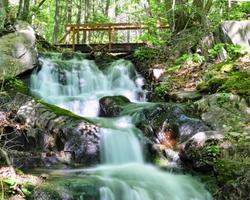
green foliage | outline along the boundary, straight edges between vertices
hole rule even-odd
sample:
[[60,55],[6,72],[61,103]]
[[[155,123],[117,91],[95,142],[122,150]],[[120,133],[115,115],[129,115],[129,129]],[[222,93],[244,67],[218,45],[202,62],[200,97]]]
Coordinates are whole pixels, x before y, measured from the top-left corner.
[[226,81],[219,89],[220,91],[231,92],[235,94],[238,94],[244,96],[250,96],[250,92],[249,88],[250,84],[250,75],[248,72],[242,71],[237,71],[239,72],[234,72],[230,73],[229,77]]
[[16,180],[11,178],[6,178],[8,179],[3,179],[3,184],[4,182],[7,186],[6,192],[11,195],[14,194],[19,194],[21,190],[25,195],[30,195],[31,193],[32,192],[28,189],[29,183],[24,184],[20,185]]
[[197,53],[193,53],[195,54],[184,54],[175,61],[178,63],[183,63],[191,61],[195,63],[201,63],[205,61],[205,57]]
[[205,147],[207,154],[207,155],[215,157],[219,155],[220,153],[220,147],[217,145],[210,145]]
[[167,80],[167,81],[161,83],[160,85],[156,86],[155,90],[154,91],[155,95],[162,99],[163,99],[164,95],[170,90],[172,84],[171,80]]
[[242,46],[237,45],[221,43],[217,43],[219,44],[216,44],[213,48],[209,50],[209,56],[212,58],[216,58],[220,52],[221,52],[223,48],[227,51],[228,55],[228,59],[231,60],[237,59],[239,57],[243,55],[244,55],[244,53],[241,47]]
[[151,60],[157,57],[159,53],[157,49],[150,48],[146,48],[142,47],[137,49],[136,50],[133,55],[134,55],[135,58],[140,61],[146,61]]
[[210,28],[215,31],[218,27],[218,26],[222,21],[229,20],[244,20],[247,14],[249,14],[250,6],[250,2],[240,2],[233,4],[232,8],[229,9],[228,6],[228,2],[226,1],[216,0],[212,2],[214,3],[213,4],[211,12],[208,17],[209,17],[211,23]]
[[14,77],[10,77],[6,76],[3,82],[4,84],[4,88],[9,89],[14,89],[19,92],[26,94],[30,93],[29,92],[29,89],[28,88],[24,83],[23,81],[19,80],[18,79]]

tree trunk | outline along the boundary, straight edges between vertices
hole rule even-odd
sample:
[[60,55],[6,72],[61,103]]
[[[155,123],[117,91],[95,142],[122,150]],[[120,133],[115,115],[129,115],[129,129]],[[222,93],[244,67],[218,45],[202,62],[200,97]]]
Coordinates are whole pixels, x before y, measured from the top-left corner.
[[104,12],[105,16],[109,17],[109,10],[110,4],[110,0],[106,0],[105,10],[105,14]]
[[21,16],[21,14],[23,6],[23,0],[19,0],[18,12],[17,13],[17,18],[20,18]]
[[7,13],[6,10],[8,6],[8,0],[0,0],[0,30],[1,32],[4,28],[4,26],[6,19],[7,15],[6,17]]
[[77,19],[77,23],[80,24],[81,24],[82,8],[82,0],[79,0],[78,10]]
[[69,12],[67,14],[68,18],[67,19],[67,23],[71,23],[72,21],[72,0],[68,0],[67,3],[68,8],[67,12]]
[[28,21],[29,14],[30,0],[24,0],[22,12],[21,17],[22,20],[27,21]]
[[28,21],[29,16],[30,0],[20,0],[19,3],[18,11],[17,16],[17,18],[25,21]]
[[57,39],[59,27],[58,28],[59,20],[59,0],[55,0],[55,9],[54,22],[54,26],[53,39],[53,43],[55,44],[57,43]]

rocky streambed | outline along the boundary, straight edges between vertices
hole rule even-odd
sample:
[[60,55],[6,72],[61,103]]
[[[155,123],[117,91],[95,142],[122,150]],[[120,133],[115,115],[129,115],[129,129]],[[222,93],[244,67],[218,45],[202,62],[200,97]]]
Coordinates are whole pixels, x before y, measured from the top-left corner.
[[[1,91],[0,104],[0,156],[1,164],[0,177],[9,180],[15,179],[14,183],[4,181],[5,186],[16,186],[11,191],[2,194],[7,195],[13,193],[22,198],[26,195],[31,199],[99,199],[103,182],[98,178],[99,173],[90,175],[88,171],[79,169],[92,167],[101,162],[101,143],[102,128],[114,128],[117,124],[126,128],[129,123],[117,120],[121,117],[128,116],[133,123],[132,129],[138,129],[141,133],[135,135],[139,139],[146,162],[156,164],[162,168],[191,173],[200,178],[216,199],[247,199],[249,184],[249,157],[250,109],[245,99],[241,96],[229,92],[209,94],[200,93],[194,97],[193,93],[179,91],[170,97],[173,102],[137,102],[133,100],[143,99],[144,91],[139,87],[131,86],[137,90],[130,89],[124,93],[120,92],[103,94],[95,93],[99,100],[86,105],[90,108],[100,105],[98,113],[100,118],[94,118],[84,117],[86,110],[75,114],[69,111],[72,107],[73,111],[81,109],[77,103],[74,108],[70,104],[59,105],[62,103],[46,98],[52,95],[59,98],[59,90],[65,91],[64,95],[68,94],[67,85],[69,81],[66,72],[78,73],[70,70],[68,65],[59,65],[75,58],[73,54],[66,54],[72,56],[64,57],[62,62],[53,62],[53,70],[49,72],[60,82],[59,89],[51,93],[40,93],[33,87],[33,93],[21,82],[14,79],[6,80],[4,90]],[[119,70],[113,73],[114,83],[121,87],[127,87],[128,82],[135,84],[137,75],[129,63],[128,71],[121,71],[129,76],[133,77],[132,82],[119,78]],[[21,175],[15,172],[12,167],[28,171],[41,168],[50,170],[45,172],[52,175],[42,175],[38,177]],[[118,167],[116,171],[112,171],[112,178],[118,174],[120,179],[125,170]],[[172,179],[170,183],[152,179],[163,184],[171,184],[178,187],[178,180],[183,178]],[[79,99],[78,93],[70,93],[70,98],[66,97],[68,102]],[[103,77],[102,73],[95,68],[95,73],[99,73],[97,82],[92,82],[91,86],[95,86]],[[85,85],[80,78],[76,83],[71,79],[73,88]],[[110,191],[104,187],[101,194],[112,199]],[[100,91],[104,91],[111,86],[102,81]],[[194,182],[187,178],[197,189],[204,190]],[[114,123],[106,125],[108,118],[113,118]],[[146,168],[141,168],[150,175],[152,171]],[[62,54],[49,54],[50,58],[54,56],[60,57]],[[47,84],[44,89],[50,90],[52,85]],[[198,198],[210,199],[209,195]],[[133,169],[141,170],[134,165]],[[130,95],[131,90],[136,96]],[[54,169],[61,169],[56,171],[51,173]],[[115,186],[108,185],[108,189]],[[91,88],[86,87],[86,92]],[[181,186],[185,192],[185,186]],[[85,99],[89,100],[88,94]],[[104,173],[101,168],[100,174]],[[119,81],[115,82],[117,76]],[[120,86],[121,82],[126,84]],[[104,79],[108,82],[111,79]],[[79,89],[79,94],[83,91]],[[25,186],[24,182],[29,184]],[[39,83],[43,84],[44,80]]]

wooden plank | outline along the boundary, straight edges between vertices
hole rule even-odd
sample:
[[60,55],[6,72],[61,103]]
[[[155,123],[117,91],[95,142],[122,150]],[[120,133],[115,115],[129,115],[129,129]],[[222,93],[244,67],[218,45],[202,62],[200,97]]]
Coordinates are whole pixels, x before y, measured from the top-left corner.
[[[120,53],[130,53],[137,49],[137,48],[142,47],[146,45],[145,43],[113,43],[111,48],[109,52],[109,48],[108,44],[75,44],[75,51],[81,51],[82,53],[101,52]],[[66,48],[73,48],[73,45],[71,44],[62,44],[60,45],[56,45],[57,47]]]

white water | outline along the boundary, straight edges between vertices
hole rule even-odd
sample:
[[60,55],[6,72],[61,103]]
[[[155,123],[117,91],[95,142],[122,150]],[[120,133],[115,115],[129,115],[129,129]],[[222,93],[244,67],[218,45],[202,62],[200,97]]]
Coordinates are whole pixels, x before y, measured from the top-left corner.
[[[103,120],[101,121],[109,124],[108,128],[101,128],[101,159],[103,164],[97,167],[89,169],[83,169],[83,171],[97,175],[104,185],[100,189],[100,200],[208,200],[212,199],[209,193],[205,191],[202,185],[191,177],[184,175],[176,175],[161,171],[157,168],[144,163],[141,144],[136,136],[141,132],[133,126],[129,117],[122,117],[117,119]],[[53,60],[45,59],[41,59],[43,64],[42,68],[39,72],[32,75],[31,86],[33,93],[39,96],[46,101],[70,110],[75,113],[84,116],[97,116],[99,107],[98,101],[102,96],[119,95],[123,95],[133,101],[140,100],[141,88],[132,78],[133,69],[131,64],[126,61],[118,61],[114,63],[104,72],[100,71],[94,62],[85,60],[79,61],[74,60],[66,61],[68,65],[71,65],[71,69],[58,71]],[[64,84],[59,78],[62,74],[65,78]]]
[[[42,63],[42,67],[40,71],[31,76],[31,89],[33,93],[50,103],[71,111],[81,116],[90,117],[94,117],[98,116],[99,108],[99,99],[105,96],[122,95],[134,102],[144,98],[143,92],[141,88],[142,84],[141,77],[136,74],[131,63],[124,60],[120,60],[114,63],[107,69],[104,72],[99,70],[97,66],[93,61],[87,60],[83,60],[79,61],[75,59],[64,61],[64,69],[58,68],[58,59],[53,60],[44,58],[40,58],[40,62]],[[133,77],[135,81],[132,80]]]

